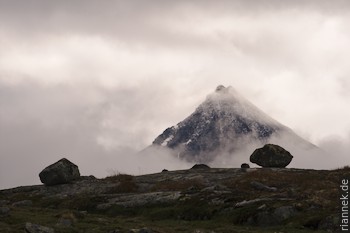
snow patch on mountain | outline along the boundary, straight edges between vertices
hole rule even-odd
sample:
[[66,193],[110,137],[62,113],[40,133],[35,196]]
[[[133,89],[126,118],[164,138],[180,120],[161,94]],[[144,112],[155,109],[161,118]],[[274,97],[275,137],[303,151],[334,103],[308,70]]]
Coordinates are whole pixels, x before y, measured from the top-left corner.
[[237,153],[253,145],[256,146],[276,141],[280,138],[289,138],[281,144],[286,142],[308,147],[313,147],[313,145],[295,134],[292,130],[276,121],[239,94],[232,86],[226,87],[219,85],[213,93],[209,94],[203,103],[199,105],[195,111],[188,117],[174,126],[168,128],[154,140],[152,145],[164,147],[174,152],[175,156],[191,161],[200,162],[209,162],[215,160],[218,155],[225,154],[232,157]]

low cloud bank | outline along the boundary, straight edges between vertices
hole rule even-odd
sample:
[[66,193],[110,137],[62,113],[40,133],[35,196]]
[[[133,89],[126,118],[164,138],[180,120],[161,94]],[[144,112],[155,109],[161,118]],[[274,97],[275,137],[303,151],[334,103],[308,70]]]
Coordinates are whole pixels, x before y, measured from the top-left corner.
[[[63,85],[47,86],[33,82],[24,82],[14,85],[0,82],[0,189],[24,185],[40,184],[38,174],[42,169],[60,159],[65,157],[78,165],[82,175],[94,175],[100,178],[119,172],[137,175],[149,173],[159,172],[163,169],[173,170],[190,168],[193,164],[182,161],[162,151],[155,151],[142,156],[137,153],[151,144],[152,140],[166,128],[179,122],[193,111],[193,105],[197,105],[196,99],[179,103],[172,88],[163,83],[141,83],[136,86],[127,86],[107,89],[97,85],[78,86]],[[318,169],[331,169],[344,166],[349,164],[350,137],[344,138],[331,137],[321,140],[317,143],[324,153],[314,152],[304,155],[305,151],[299,151],[297,147],[287,148],[295,156],[289,167],[311,168]],[[239,167],[241,163],[249,162],[249,157],[253,151],[261,145],[252,144],[246,151],[237,152],[233,155],[218,156],[216,160],[209,165],[213,167]],[[203,98],[198,98],[199,103]],[[84,89],[84,93],[78,91]]]

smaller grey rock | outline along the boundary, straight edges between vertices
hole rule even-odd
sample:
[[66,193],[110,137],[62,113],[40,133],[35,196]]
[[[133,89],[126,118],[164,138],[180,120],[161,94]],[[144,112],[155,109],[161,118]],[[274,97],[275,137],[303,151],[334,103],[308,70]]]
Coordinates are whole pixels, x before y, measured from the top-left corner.
[[0,207],[0,216],[8,216],[10,212],[10,208],[6,207]]
[[108,233],[121,233],[121,231],[117,229],[113,230]]
[[52,185],[63,184],[68,183],[74,180],[76,180],[80,178],[80,173],[77,165],[74,164],[68,160],[64,158],[57,162],[47,167],[42,171],[41,171],[39,175],[41,182],[48,186]]
[[257,190],[266,191],[274,192],[277,191],[277,188],[273,187],[270,187],[265,185],[261,183],[256,181],[252,181],[251,184],[252,187]]
[[255,218],[254,218],[249,221],[253,224],[252,225],[262,226],[266,227],[267,226],[271,226],[278,225],[279,223],[269,211],[263,211],[258,213]]
[[195,169],[193,170],[198,169],[210,169],[210,167],[208,165],[204,164],[196,164],[190,169]]
[[148,228],[143,228],[139,230],[139,233],[156,233],[154,231]]
[[34,205],[32,204],[34,203],[30,200],[22,200],[24,201],[19,201],[12,204],[13,207],[26,207]]
[[256,209],[259,210],[263,210],[267,209],[267,206],[268,205],[264,204],[260,206]]
[[97,205],[96,209],[99,210],[104,210],[108,209],[112,207],[112,204],[110,203],[103,203],[98,205]]
[[88,211],[79,211],[78,217],[81,218],[83,218],[87,216],[88,215]]
[[247,225],[258,226],[272,226],[281,224],[283,221],[296,215],[297,213],[296,209],[294,207],[290,206],[284,206],[277,208],[273,210],[269,210],[265,204],[256,209],[260,212],[251,216],[247,219]]
[[5,206],[9,204],[9,201],[7,200],[0,200],[0,207],[3,206]]
[[58,221],[57,225],[63,227],[71,227],[73,223],[71,219],[65,218],[60,218]]
[[148,228],[143,228],[139,229],[130,229],[129,233],[156,233],[154,231]]
[[248,169],[246,168],[250,168],[249,164],[245,163],[243,163],[242,165],[241,163],[241,168]]
[[246,201],[248,200],[244,200],[235,204],[235,206],[236,208],[243,207],[253,204],[260,202],[267,201],[271,201],[271,198],[259,198],[255,199]]
[[297,214],[297,211],[295,207],[291,206],[283,206],[275,209],[273,214],[277,220],[278,222],[282,222],[282,221],[294,216]]
[[337,216],[327,216],[327,217],[321,220],[318,225],[318,229],[320,230],[324,230],[330,232],[341,232],[341,230],[339,224],[338,224],[340,219],[339,218],[341,217]]
[[25,232],[28,233],[54,233],[54,229],[47,227],[35,224],[30,223],[26,223],[25,226]]

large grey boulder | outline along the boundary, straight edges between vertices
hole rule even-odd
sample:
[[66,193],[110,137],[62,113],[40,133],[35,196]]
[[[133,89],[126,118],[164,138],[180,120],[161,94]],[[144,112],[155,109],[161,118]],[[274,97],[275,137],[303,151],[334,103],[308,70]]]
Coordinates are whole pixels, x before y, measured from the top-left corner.
[[261,212],[259,212],[248,218],[246,223],[247,225],[258,226],[262,226],[266,227],[271,226],[278,225],[282,224],[285,220],[290,218],[293,217],[299,213],[297,211],[294,207],[290,206],[283,206],[275,209],[269,210],[265,210]]
[[272,167],[283,168],[285,167],[292,161],[293,157],[288,151],[281,147],[277,145],[269,144],[267,144],[263,147],[255,150],[251,156],[250,155],[250,160],[251,162],[263,167]]
[[74,164],[68,160],[64,158],[57,162],[47,167],[42,171],[41,171],[39,175],[41,182],[48,186],[52,185],[63,184],[68,183],[79,178],[80,177],[80,173],[77,165]]
[[28,233],[54,233],[54,229],[47,227],[35,224],[30,223],[26,223],[25,226],[25,232]]

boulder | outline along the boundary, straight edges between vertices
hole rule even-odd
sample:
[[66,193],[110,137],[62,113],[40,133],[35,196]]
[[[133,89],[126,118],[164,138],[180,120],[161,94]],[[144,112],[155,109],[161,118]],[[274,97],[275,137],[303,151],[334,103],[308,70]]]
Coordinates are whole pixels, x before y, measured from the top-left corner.
[[148,228],[142,228],[140,229],[131,229],[130,228],[129,233],[154,233],[154,231]]
[[5,206],[9,204],[9,201],[7,200],[0,200],[0,207]]
[[251,156],[250,155],[250,160],[251,162],[263,167],[272,167],[283,168],[285,167],[292,161],[293,157],[288,151],[281,147],[277,145],[269,144],[267,144],[263,147],[255,150]]
[[252,187],[257,190],[264,191],[268,191],[273,192],[277,191],[277,188],[273,187],[270,187],[261,183],[256,181],[252,181],[251,184]]
[[250,168],[249,164],[246,163],[242,163],[244,164],[241,164],[241,168]]
[[277,220],[277,222],[281,222],[296,215],[297,213],[297,211],[295,207],[293,206],[283,206],[276,208],[273,213],[273,214]]
[[30,200],[22,200],[24,201],[19,201],[12,204],[13,207],[26,207],[34,205],[32,204],[34,203]]
[[39,175],[41,182],[48,186],[52,185],[63,184],[68,183],[79,178],[80,177],[80,173],[77,165],[74,164],[68,160],[64,158],[57,162],[47,167],[42,171],[41,171]]
[[263,208],[261,212],[255,213],[251,216],[248,218],[246,223],[247,225],[258,226],[262,226],[267,227],[282,224],[285,220],[290,218],[293,217],[298,214],[298,213],[294,207],[290,206],[283,206],[275,209],[267,210],[265,209],[267,208]]
[[28,233],[54,233],[54,230],[51,228],[35,224],[30,223],[26,223],[25,226],[25,232]]
[[210,169],[210,167],[208,165],[204,164],[196,164],[190,169]]

